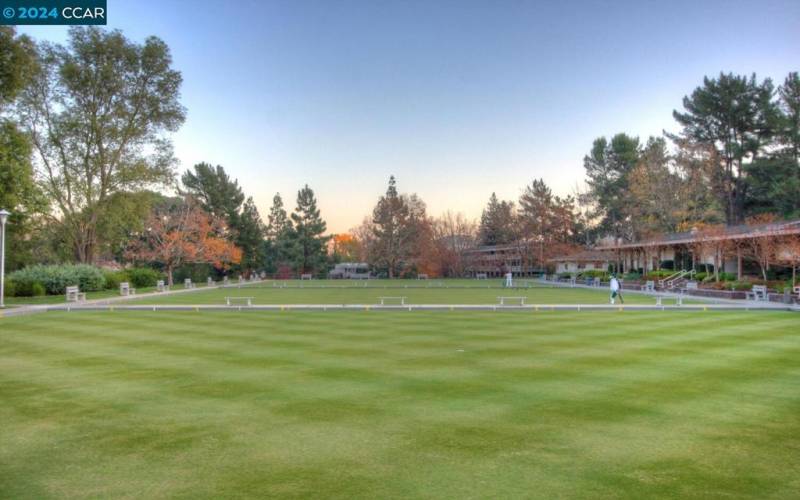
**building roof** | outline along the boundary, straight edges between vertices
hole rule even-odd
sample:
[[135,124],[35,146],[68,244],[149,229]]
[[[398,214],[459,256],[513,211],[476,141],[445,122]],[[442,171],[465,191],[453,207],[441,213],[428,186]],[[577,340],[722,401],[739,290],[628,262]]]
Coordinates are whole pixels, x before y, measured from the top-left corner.
[[667,234],[637,242],[630,242],[600,247],[598,249],[612,250],[654,246],[664,246],[694,243],[700,241],[732,240],[768,236],[800,235],[800,220],[795,220],[753,225],[746,225],[724,226],[707,230],[696,230]]
[[559,262],[602,262],[607,261],[612,258],[612,253],[608,251],[598,250],[584,250],[568,255],[549,259],[550,261]]

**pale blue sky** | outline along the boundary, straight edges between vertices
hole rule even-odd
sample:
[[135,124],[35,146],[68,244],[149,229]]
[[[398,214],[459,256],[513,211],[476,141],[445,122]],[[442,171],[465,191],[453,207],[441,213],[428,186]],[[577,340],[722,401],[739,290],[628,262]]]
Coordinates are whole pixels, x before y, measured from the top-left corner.
[[[109,27],[122,29],[129,38],[139,41],[156,34],[171,46],[175,67],[183,73],[182,103],[188,108],[188,120],[173,138],[182,171],[200,160],[222,165],[240,182],[265,216],[276,190],[292,208],[297,189],[307,182],[314,188],[331,232],[345,231],[359,223],[383,191],[389,174],[397,175],[400,191],[420,193],[433,215],[451,209],[476,218],[493,190],[502,198],[515,199],[530,180],[541,177],[559,193],[569,193],[583,177],[582,159],[596,137],[623,131],[643,137],[676,128],[670,113],[706,76],[731,71],[782,80],[788,72],[800,70],[800,1],[556,1],[315,1],[108,1]],[[64,40],[65,27],[29,27],[20,31],[51,40]]]

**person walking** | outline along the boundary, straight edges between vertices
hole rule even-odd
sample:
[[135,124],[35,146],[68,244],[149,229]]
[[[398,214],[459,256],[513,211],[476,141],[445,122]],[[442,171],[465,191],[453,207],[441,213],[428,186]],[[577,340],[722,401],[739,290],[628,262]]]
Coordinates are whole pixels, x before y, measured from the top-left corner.
[[615,304],[615,300],[618,295],[620,300],[624,305],[624,300],[621,294],[620,288],[621,288],[620,284],[618,280],[615,275],[612,275],[610,281],[610,302],[612,305]]

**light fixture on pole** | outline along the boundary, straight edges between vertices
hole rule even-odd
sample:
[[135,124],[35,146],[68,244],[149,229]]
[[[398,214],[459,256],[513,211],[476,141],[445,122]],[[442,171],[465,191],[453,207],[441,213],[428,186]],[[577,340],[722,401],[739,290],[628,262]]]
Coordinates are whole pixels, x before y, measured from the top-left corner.
[[10,214],[6,209],[0,209],[0,308],[4,308],[4,281],[5,259],[5,227],[7,219]]

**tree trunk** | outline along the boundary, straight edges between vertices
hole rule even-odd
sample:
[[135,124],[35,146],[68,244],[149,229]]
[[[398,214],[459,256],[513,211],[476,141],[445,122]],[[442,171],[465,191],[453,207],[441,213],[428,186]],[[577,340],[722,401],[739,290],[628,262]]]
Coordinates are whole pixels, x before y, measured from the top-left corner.
[[742,277],[742,262],[741,249],[738,245],[737,248],[737,281],[741,281]]
[[167,266],[166,271],[167,271],[168,283],[169,286],[172,287],[174,283],[173,280],[173,267],[171,266]]

